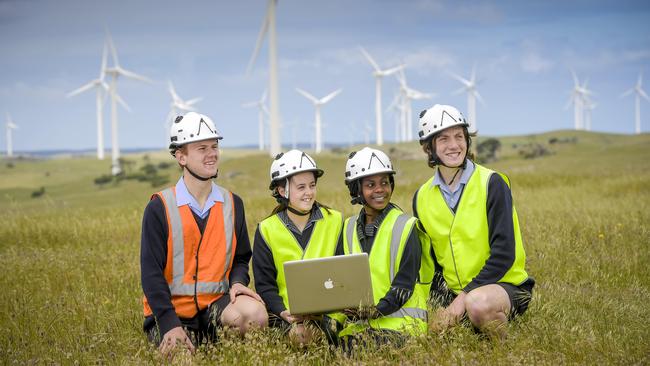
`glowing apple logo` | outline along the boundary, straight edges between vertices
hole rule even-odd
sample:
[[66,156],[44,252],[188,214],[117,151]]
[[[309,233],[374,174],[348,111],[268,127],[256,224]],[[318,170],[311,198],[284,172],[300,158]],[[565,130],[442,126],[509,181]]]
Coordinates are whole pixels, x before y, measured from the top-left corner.
[[324,282],[324,286],[326,289],[330,289],[334,288],[334,284],[330,277],[329,279]]

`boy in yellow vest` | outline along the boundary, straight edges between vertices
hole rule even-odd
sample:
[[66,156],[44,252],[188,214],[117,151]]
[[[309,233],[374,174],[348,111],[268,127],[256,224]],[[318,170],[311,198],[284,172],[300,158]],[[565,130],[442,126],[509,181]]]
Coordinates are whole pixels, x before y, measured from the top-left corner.
[[213,183],[212,179],[217,177],[219,158],[219,135],[212,120],[205,115],[190,112],[176,118],[171,128],[170,152],[183,170],[183,174],[176,185],[153,195],[144,212],[141,242],[141,278],[144,295],[144,330],[150,341],[159,344],[160,353],[169,358],[174,357],[172,352],[178,344],[192,352],[205,340],[215,340],[218,326],[234,327],[242,334],[253,328],[266,326],[268,320],[263,302],[260,297],[247,287],[250,280],[248,272],[251,250],[246,226],[243,202],[240,197]]
[[535,281],[525,270],[525,255],[516,211],[514,207],[507,177],[473,162],[468,153],[471,143],[467,121],[457,109],[451,106],[438,104],[420,114],[419,127],[419,139],[434,175],[415,192],[412,209],[431,239],[436,269],[436,274],[432,287],[432,295],[437,295],[444,308],[440,310],[430,324],[434,330],[442,330],[459,322],[465,315],[474,326],[481,330],[503,338],[507,332],[506,326],[508,319],[525,312],[530,302]]
[[[366,147],[358,151],[351,153],[346,163],[345,180],[354,204],[359,204],[363,206],[359,213],[345,220],[342,239],[336,254],[368,253],[375,305],[368,309],[346,309],[343,313],[349,316],[344,328],[338,335],[347,340],[346,345],[363,333],[368,334],[380,343],[388,339],[399,342],[405,334],[425,334],[427,327],[427,301],[433,269],[428,240],[421,242],[416,218],[406,214],[397,206],[390,202],[394,187],[394,167],[386,154],[379,150]],[[363,335],[359,340],[363,341]]]

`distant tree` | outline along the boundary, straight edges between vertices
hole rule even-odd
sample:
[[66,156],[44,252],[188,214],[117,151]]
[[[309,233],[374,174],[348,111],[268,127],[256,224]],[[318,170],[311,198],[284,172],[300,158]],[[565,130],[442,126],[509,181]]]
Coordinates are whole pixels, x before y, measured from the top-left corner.
[[482,141],[477,144],[477,150],[478,160],[484,162],[488,162],[497,160],[496,152],[501,148],[501,142],[497,139],[493,138],[489,138]]
[[41,196],[44,195],[45,191],[45,189],[42,185],[39,190],[33,191],[31,194],[31,198],[36,198]]
[[97,185],[102,186],[113,181],[113,177],[114,176],[106,174],[108,175],[103,175],[94,179],[94,183]]

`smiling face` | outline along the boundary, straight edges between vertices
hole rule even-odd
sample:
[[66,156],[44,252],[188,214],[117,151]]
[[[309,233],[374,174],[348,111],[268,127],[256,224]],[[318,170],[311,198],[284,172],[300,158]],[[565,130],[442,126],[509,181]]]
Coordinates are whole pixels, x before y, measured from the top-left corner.
[[190,143],[185,145],[176,151],[176,158],[180,165],[189,167],[188,168],[193,172],[202,177],[210,177],[216,175],[218,169],[219,155],[218,140],[205,140]]
[[[289,205],[293,208],[299,211],[304,212],[310,211],[316,199],[316,179],[313,172],[303,172],[294,175],[289,178]],[[285,195],[285,189],[283,185],[278,188],[278,193],[284,197]]]
[[463,127],[457,126],[443,130],[436,136],[433,144],[435,149],[435,153],[445,166],[450,167],[458,167],[462,165],[466,156],[467,150],[467,143]]
[[366,211],[370,209],[379,212],[387,206],[390,201],[392,193],[392,188],[390,182],[389,173],[381,173],[379,174],[361,178],[361,189],[363,197],[365,201],[365,205]]

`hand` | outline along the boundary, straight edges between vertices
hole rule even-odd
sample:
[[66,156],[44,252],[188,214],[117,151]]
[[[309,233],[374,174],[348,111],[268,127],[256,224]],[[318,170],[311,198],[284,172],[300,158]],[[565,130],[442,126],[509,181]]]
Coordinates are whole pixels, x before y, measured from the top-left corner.
[[163,338],[159,347],[159,350],[162,355],[170,361],[174,358],[174,350],[177,345],[181,345],[182,347],[186,347],[193,355],[195,351],[195,347],[191,341],[182,327],[178,326],[178,327],[173,328],[164,334]]
[[289,310],[285,310],[280,313],[280,317],[286,321],[291,324],[294,323],[298,322],[300,320],[298,316],[294,316],[290,314]]
[[461,292],[447,308],[442,308],[438,309],[430,321],[429,326],[432,332],[442,332],[451,327],[457,324],[465,313],[465,306],[464,301],[466,294],[465,292]]
[[259,295],[249,288],[240,283],[234,283],[229,290],[230,300],[231,304],[236,302],[236,297],[240,295],[245,295],[251,297],[256,300],[263,304],[265,303]]

